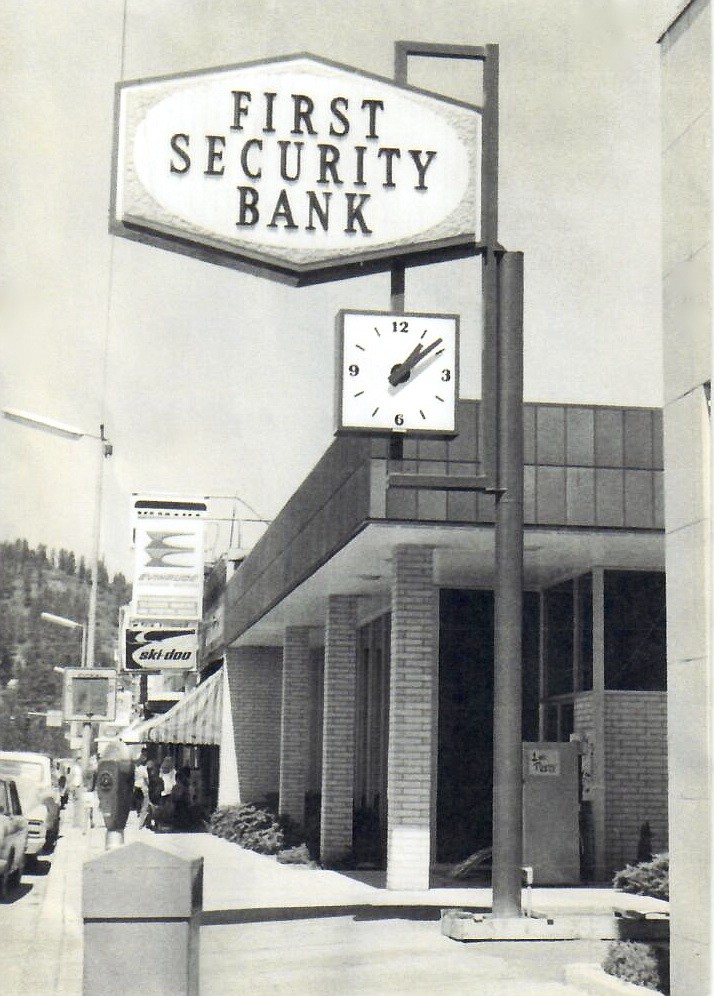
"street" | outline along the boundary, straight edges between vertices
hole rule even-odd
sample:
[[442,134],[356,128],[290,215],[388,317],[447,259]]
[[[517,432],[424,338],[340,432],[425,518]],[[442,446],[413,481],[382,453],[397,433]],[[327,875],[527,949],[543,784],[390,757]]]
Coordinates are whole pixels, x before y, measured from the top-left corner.
[[50,879],[49,876],[54,855],[39,855],[37,862],[28,862],[19,888],[11,892],[9,898],[0,903],[0,951],[13,953],[12,960],[4,956],[2,970],[3,990],[9,994],[28,993],[27,985],[29,969],[42,958],[43,949],[39,922]]
[[65,809],[61,813],[60,838],[53,853],[39,855],[36,861],[27,863],[20,886],[0,907],[0,946],[2,991],[10,996],[44,996],[56,993],[78,996],[81,992],[81,923],[74,917],[67,917],[67,908],[79,907],[81,888],[81,876],[68,877],[58,872],[62,848],[67,846],[66,834],[80,834],[71,827],[71,810]]

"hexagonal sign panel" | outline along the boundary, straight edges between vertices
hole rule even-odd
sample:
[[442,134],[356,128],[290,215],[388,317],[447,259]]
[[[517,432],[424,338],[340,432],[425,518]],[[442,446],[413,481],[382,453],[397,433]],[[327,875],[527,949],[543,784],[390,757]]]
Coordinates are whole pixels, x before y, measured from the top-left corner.
[[307,55],[297,55],[275,60],[118,84],[111,230],[117,234],[221,262],[286,275],[328,279],[345,267],[388,261],[398,256],[445,250],[480,242],[481,118],[479,108]]

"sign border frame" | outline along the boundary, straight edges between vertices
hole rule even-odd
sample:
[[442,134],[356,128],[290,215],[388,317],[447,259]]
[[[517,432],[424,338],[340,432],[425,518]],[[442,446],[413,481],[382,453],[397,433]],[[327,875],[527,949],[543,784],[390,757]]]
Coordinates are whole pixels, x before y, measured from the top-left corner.
[[143,84],[166,83],[254,67],[287,63],[307,59],[324,66],[393,87],[411,94],[419,94],[438,102],[477,113],[482,117],[481,150],[481,188],[487,156],[484,129],[484,106],[457,99],[307,52],[300,52],[276,57],[215,66],[193,71],[138,78],[117,82],[115,86],[109,213],[109,234],[240,271],[264,277],[293,286],[305,286],[387,271],[392,267],[396,259],[406,266],[424,265],[438,261],[447,261],[483,254],[488,248],[488,208],[481,189],[479,239],[464,234],[422,243],[417,247],[407,243],[403,248],[392,246],[351,255],[342,262],[338,255],[321,262],[298,263],[279,262],[272,254],[243,248],[236,250],[209,238],[199,242],[158,224],[148,227],[144,221],[129,215],[122,222],[116,218],[117,188],[119,176],[120,118],[122,92],[128,88]]

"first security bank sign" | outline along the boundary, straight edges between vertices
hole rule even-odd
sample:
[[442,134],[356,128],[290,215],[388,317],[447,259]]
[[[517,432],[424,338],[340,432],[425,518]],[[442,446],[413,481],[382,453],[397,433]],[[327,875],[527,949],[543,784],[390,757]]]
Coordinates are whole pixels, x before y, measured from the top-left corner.
[[216,258],[228,257],[296,278],[359,262],[387,260],[397,255],[479,243],[481,122],[478,108],[305,55],[203,72],[118,84],[112,219],[114,233]]

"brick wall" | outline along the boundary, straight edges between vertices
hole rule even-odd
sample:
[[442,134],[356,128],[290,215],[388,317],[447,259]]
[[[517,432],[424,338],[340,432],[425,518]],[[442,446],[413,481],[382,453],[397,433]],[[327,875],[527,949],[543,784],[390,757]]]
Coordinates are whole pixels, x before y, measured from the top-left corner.
[[323,862],[330,862],[343,857],[352,847],[353,824],[354,744],[356,656],[356,596],[329,596],[325,643],[323,741],[320,855]]
[[226,662],[232,709],[240,798],[243,803],[260,800],[268,793],[279,793],[280,732],[282,685],[282,647],[243,647],[226,650]]
[[388,752],[388,830],[387,887],[397,889],[428,889],[431,849],[431,831],[434,802],[438,659],[438,590],[433,582],[433,552],[429,547],[403,546],[394,549],[395,578],[392,590],[392,604],[389,743]]
[[605,782],[606,804],[606,864],[609,872],[614,872],[635,861],[641,824],[648,821],[653,834],[653,850],[658,853],[668,848],[667,789],[667,699],[666,692],[605,691]]

